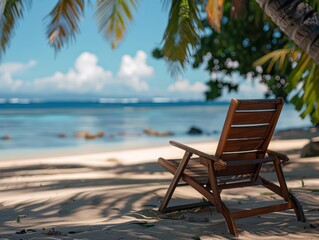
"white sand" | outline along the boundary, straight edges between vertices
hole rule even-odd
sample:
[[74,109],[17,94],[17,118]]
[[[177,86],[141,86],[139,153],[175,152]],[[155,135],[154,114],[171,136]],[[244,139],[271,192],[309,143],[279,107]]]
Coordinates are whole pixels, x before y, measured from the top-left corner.
[[[73,156],[20,160],[0,161],[1,176],[0,181],[0,202],[1,208],[0,223],[0,239],[187,239],[197,238],[204,239],[226,239],[231,237],[227,230],[223,217],[212,208],[208,208],[170,215],[161,215],[156,210],[161,199],[164,195],[172,176],[157,164],[157,157],[173,158],[181,157],[184,152],[168,145],[161,147]],[[291,159],[290,163],[284,167],[288,187],[292,190],[303,205],[308,222],[304,223],[297,222],[292,210],[243,219],[236,221],[240,234],[240,239],[276,239],[280,238],[289,239],[319,239],[319,158],[299,158],[297,151],[309,140],[279,140],[272,142],[271,149],[288,153]],[[223,200],[232,208],[243,208],[262,205],[262,201],[270,201],[279,198],[262,188],[246,188],[225,191],[222,195]],[[174,195],[172,203],[200,201],[202,197],[189,187],[179,187]],[[190,144],[196,148],[211,153],[215,150],[217,142]],[[52,228],[63,235],[44,235]],[[274,172],[262,173],[269,179],[275,180]],[[26,234],[15,234],[25,229]]]

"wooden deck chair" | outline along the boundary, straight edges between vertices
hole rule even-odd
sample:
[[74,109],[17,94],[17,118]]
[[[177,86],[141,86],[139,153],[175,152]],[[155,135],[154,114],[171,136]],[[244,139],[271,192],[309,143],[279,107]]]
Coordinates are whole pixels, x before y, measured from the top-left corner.
[[[159,211],[163,213],[197,207],[208,203],[198,203],[172,207],[167,207],[172,195],[180,180],[191,186],[206,198],[216,207],[217,211],[223,215],[225,219],[230,233],[237,237],[238,235],[235,220],[241,218],[285,210],[290,209],[294,209],[298,221],[306,221],[305,216],[303,212],[302,207],[296,198],[288,191],[285,179],[281,167],[281,163],[289,160],[286,155],[269,150],[268,146],[273,134],[278,119],[283,106],[283,99],[267,100],[240,100],[232,99],[230,105],[215,155],[210,155],[174,141],[170,141],[170,144],[181,149],[185,150],[183,158],[167,160],[160,158],[158,163],[174,175],[173,179],[161,204]],[[226,206],[222,200],[220,194],[223,189],[229,189],[249,186],[262,185],[283,198],[283,203],[241,211],[231,212]],[[278,180],[279,186],[259,175],[261,167],[263,163],[273,163]],[[191,158],[194,155],[198,157]]]

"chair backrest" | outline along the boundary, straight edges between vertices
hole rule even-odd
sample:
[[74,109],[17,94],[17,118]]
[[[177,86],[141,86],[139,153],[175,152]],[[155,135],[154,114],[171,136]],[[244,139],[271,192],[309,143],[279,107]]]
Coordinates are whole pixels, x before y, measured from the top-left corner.
[[[277,99],[265,100],[242,100],[232,99],[228,111],[218,145],[215,156],[220,158],[227,162],[227,160],[250,160],[264,157],[271,139],[280,114],[283,106],[283,100],[280,98]],[[233,175],[233,171],[239,174],[253,173],[257,169],[253,164],[241,169],[228,169],[221,175]]]

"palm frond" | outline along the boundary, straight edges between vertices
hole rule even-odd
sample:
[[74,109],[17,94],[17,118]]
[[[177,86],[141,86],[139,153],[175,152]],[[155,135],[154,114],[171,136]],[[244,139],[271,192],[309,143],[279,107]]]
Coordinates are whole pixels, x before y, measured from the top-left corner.
[[139,2],[139,0],[97,0],[96,5],[96,14],[95,14],[98,25],[99,31],[104,33],[106,39],[111,41],[112,48],[115,48],[123,37],[125,32],[127,28],[128,22],[132,22],[133,20],[132,8],[136,10]]
[[301,112],[300,116],[303,118],[310,114],[310,118],[313,124],[319,123],[319,110],[318,112],[319,104],[319,66],[310,56],[305,53],[304,52],[301,58],[294,70],[289,76],[288,81],[288,85],[287,89],[290,91],[298,86],[299,86],[299,91],[294,95],[290,101],[294,104],[297,110]]
[[169,15],[169,19],[168,24],[165,31],[163,39],[164,44],[163,45],[162,52],[165,60],[168,62],[170,71],[174,76],[181,71],[184,67],[185,63],[189,62],[189,57],[191,56],[192,50],[195,47],[199,40],[199,31],[203,30],[202,24],[199,17],[199,10],[196,1],[190,0],[172,0]]
[[47,26],[46,32],[49,40],[49,44],[54,47],[56,51],[60,49],[66,44],[68,44],[71,40],[75,39],[76,35],[79,31],[78,23],[83,15],[84,13],[84,0],[59,0],[53,9],[47,17],[51,19]]
[[286,48],[284,49],[279,49],[271,52],[256,60],[253,64],[254,67],[259,66],[261,66],[269,62],[267,68],[266,72],[270,72],[275,65],[277,64],[278,69],[283,69],[284,66],[286,61],[290,58],[293,60],[291,61],[297,61],[298,56],[300,53],[300,51],[296,49],[292,48]]
[[223,10],[224,0],[208,0],[206,5],[206,9],[207,17],[209,24],[218,32],[220,32],[221,22],[221,21],[223,14]]
[[284,71],[284,66],[288,64],[297,64],[290,73],[287,79],[287,84],[285,87],[285,92],[290,93],[295,92],[290,101],[290,102],[294,104],[296,109],[301,112],[300,115],[303,119],[308,115],[310,116],[311,120],[314,124],[319,122],[319,110],[318,112],[319,104],[319,65],[306,53],[302,50],[295,47],[281,49],[271,52],[260,58],[254,62],[254,66],[260,66],[268,63],[267,70],[269,72],[275,67]]
[[15,28],[17,24],[17,20],[22,18],[23,17],[23,13],[26,7],[30,7],[32,2],[32,0],[2,0],[0,3],[0,8],[1,12],[0,19],[0,56],[5,52],[8,46],[9,42],[12,37]]

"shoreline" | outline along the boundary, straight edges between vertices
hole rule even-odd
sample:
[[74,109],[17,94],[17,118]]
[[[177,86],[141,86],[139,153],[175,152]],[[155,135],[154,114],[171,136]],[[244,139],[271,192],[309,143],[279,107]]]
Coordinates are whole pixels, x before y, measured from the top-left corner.
[[[60,157],[67,156],[84,155],[101,154],[106,153],[119,152],[131,150],[146,149],[169,146],[169,140],[175,140],[187,144],[205,144],[210,142],[214,145],[219,140],[214,138],[208,139],[210,137],[196,136],[185,138],[171,136],[166,138],[159,137],[155,137],[157,141],[149,142],[145,144],[145,142],[136,142],[132,144],[130,142],[114,143],[89,142],[85,145],[61,147],[53,147],[33,149],[6,149],[2,150],[2,154],[0,157],[0,161],[10,160],[40,159],[41,158]],[[308,128],[296,128],[276,131],[271,142],[279,140],[303,140],[301,139],[309,140],[314,137],[319,137],[319,127],[310,127]],[[88,141],[94,141],[93,139]],[[298,146],[301,148],[304,146]]]

